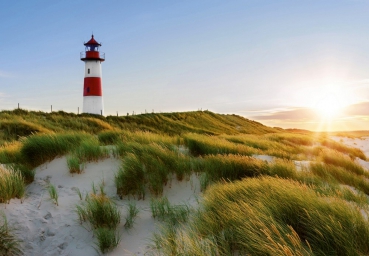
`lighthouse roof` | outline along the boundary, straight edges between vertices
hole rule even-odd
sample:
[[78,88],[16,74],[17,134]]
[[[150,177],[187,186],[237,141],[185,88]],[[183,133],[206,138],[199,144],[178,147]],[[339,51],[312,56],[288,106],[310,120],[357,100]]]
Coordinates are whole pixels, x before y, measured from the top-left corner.
[[90,40],[86,43],[84,43],[85,46],[90,45],[96,45],[101,46],[101,44],[97,42],[94,38],[94,35],[92,35]]

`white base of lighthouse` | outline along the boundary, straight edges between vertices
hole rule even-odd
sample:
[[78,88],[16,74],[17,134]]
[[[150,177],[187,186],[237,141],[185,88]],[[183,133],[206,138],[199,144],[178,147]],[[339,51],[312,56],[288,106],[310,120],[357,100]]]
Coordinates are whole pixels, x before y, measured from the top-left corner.
[[84,96],[83,99],[83,112],[86,113],[93,114],[104,115],[103,98],[102,96]]

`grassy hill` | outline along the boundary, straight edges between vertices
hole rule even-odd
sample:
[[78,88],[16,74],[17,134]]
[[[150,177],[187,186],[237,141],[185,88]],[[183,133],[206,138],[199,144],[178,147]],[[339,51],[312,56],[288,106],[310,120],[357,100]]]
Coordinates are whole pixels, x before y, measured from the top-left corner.
[[[65,154],[70,173],[77,175],[82,172],[84,163],[95,161],[111,156],[121,160],[121,166],[115,174],[116,193],[121,198],[133,196],[143,199],[148,192],[156,198],[152,203],[153,217],[160,215],[164,227],[152,238],[158,255],[369,255],[369,220],[369,172],[358,163],[367,160],[361,149],[349,147],[330,139],[328,134],[293,129],[287,130],[272,128],[236,115],[221,115],[206,111],[148,114],[121,117],[109,116],[78,115],[62,112],[49,113],[15,110],[0,112],[0,161],[6,168],[0,167],[0,203],[7,203],[14,197],[25,198],[25,184],[33,182],[35,167]],[[172,176],[182,181],[195,173],[199,178],[201,188],[204,194],[198,210],[180,206],[171,206],[166,198],[162,197],[164,186]],[[100,200],[95,194],[87,203],[109,202],[109,208],[114,206],[102,192]],[[78,207],[80,220],[88,219],[87,210]],[[116,231],[108,229],[109,234],[114,238]],[[366,133],[353,133],[358,136]],[[264,161],[266,155],[270,161]],[[0,237],[0,255],[2,241]]]
[[279,130],[265,126],[260,123],[235,115],[226,115],[216,114],[209,111],[200,111],[176,113],[154,113],[120,117],[112,116],[100,116],[83,114],[77,115],[72,113],[58,112],[48,113],[22,110],[21,108],[13,111],[4,111],[0,112],[0,145],[6,142],[16,140],[20,137],[38,133],[83,132],[94,134],[103,131],[113,130],[148,131],[162,134],[177,135],[187,133],[196,133],[213,135],[226,134],[261,134],[278,132]]

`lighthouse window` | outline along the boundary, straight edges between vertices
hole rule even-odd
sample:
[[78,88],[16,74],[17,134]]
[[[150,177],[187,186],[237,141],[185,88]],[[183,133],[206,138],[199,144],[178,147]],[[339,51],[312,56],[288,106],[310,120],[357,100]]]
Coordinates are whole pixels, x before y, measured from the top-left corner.
[[87,93],[91,92],[90,91],[90,87],[87,87]]
[[90,74],[90,69],[88,69],[88,74]]

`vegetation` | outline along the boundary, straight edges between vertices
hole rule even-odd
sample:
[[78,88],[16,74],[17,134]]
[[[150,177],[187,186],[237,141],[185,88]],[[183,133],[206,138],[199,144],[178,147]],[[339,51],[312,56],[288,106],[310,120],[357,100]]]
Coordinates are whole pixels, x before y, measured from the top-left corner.
[[134,202],[130,202],[128,205],[128,215],[126,217],[126,221],[124,225],[125,228],[128,229],[132,228],[135,220],[139,212],[139,211],[135,203]]
[[25,185],[24,180],[21,174],[11,169],[5,168],[0,166],[0,203],[7,203],[13,198],[23,198],[23,197],[25,193]]
[[[120,240],[120,236],[117,230],[118,225],[121,219],[121,215],[118,208],[111,199],[106,196],[102,188],[100,187],[101,194],[96,194],[96,190],[88,197],[86,197],[86,202],[76,206],[76,211],[78,215],[81,225],[84,222],[88,221],[92,228],[94,233],[97,238],[96,244],[101,253],[105,253],[115,248],[118,244]],[[94,184],[92,188],[95,188]]]
[[58,193],[54,185],[53,184],[49,184],[48,190],[50,198],[54,203],[54,204],[58,206]]
[[103,228],[101,227],[94,230],[94,235],[96,236],[97,240],[96,245],[99,251],[104,254],[108,252],[113,250],[119,244],[120,240],[120,236],[115,229]]
[[5,255],[9,256],[22,255],[22,252],[20,248],[20,245],[16,237],[12,234],[12,230],[9,228],[7,219],[5,215],[6,214],[2,214],[2,219],[0,222],[0,255]]
[[201,207],[196,213],[188,224],[181,226],[171,233],[169,226],[156,237],[156,247],[162,255],[285,255],[366,255],[369,251],[369,246],[367,242],[369,238],[369,224],[358,209],[340,198],[323,196],[302,183],[278,178],[263,177],[247,179],[233,183],[219,184],[208,189]]
[[[23,198],[26,184],[33,181],[36,167],[57,157],[66,155],[70,173],[82,173],[85,163],[105,158],[112,154],[123,161],[114,178],[118,197],[133,196],[143,200],[148,192],[153,196],[150,203],[153,218],[162,222],[162,229],[154,235],[155,253],[166,255],[365,255],[369,254],[368,240],[369,236],[367,216],[369,201],[369,173],[356,159],[366,160],[364,153],[359,149],[348,147],[329,138],[331,134],[292,129],[271,128],[235,115],[221,115],[206,111],[199,111],[183,113],[154,113],[120,117],[112,116],[105,117],[85,114],[78,115],[62,112],[45,113],[20,110],[0,112],[0,183],[0,203],[6,203],[14,197]],[[93,185],[93,193],[87,193],[84,201],[81,191],[76,191],[81,200],[76,209],[80,222],[88,222],[97,238],[96,247],[102,253],[108,252],[117,246],[121,237],[117,228],[121,220],[119,208],[105,193],[103,184],[97,186]],[[163,194],[163,188],[174,177],[179,180],[188,179],[193,172],[199,174],[204,197],[198,210],[193,210],[187,205],[172,205]],[[129,230],[133,225],[139,210],[133,202],[127,206],[124,227]],[[51,184],[48,191],[56,204],[58,199],[55,187]],[[344,135],[354,137],[367,133],[357,132]]]

